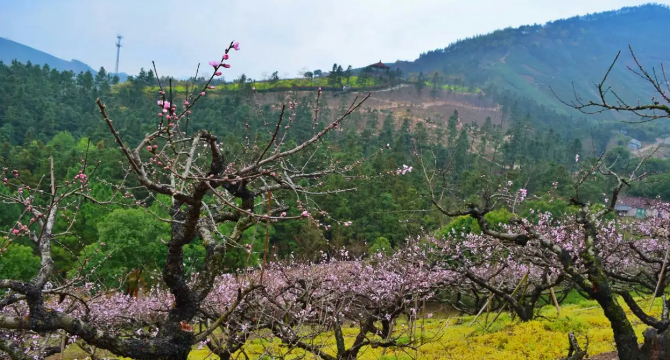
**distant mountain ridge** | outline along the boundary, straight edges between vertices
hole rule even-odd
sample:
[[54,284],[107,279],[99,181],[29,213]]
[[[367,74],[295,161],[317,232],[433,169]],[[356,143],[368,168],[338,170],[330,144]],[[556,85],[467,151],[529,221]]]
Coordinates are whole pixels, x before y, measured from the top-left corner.
[[47,53],[5,38],[0,38],[0,60],[9,65],[14,60],[24,63],[29,62],[41,65],[48,64],[51,68],[55,68],[61,71],[72,71],[76,73],[90,71],[95,74],[97,72],[88,65],[80,61],[76,60],[67,61],[56,57]]
[[[664,35],[670,32],[670,7],[656,4],[648,4],[639,6],[558,20],[541,25],[530,25],[496,31],[492,33],[458,41],[442,49],[433,50],[422,54],[415,61],[395,63],[407,74],[422,72],[429,79],[437,70],[449,81],[463,82],[467,85],[511,91],[563,113],[569,113],[570,109],[560,102],[551,91],[551,86],[562,99],[569,100],[573,98],[572,83],[577,92],[587,99],[595,95],[593,82],[599,82],[619,50],[623,52],[609,79],[611,85],[623,98],[633,102],[639,99],[648,99],[653,93],[646,83],[625,68],[636,66],[628,51],[628,44],[632,46],[638,59],[650,70],[653,66],[659,71],[661,62],[670,63],[670,38]],[[618,114],[608,114],[613,120]]]
[[[46,64],[51,68],[57,69],[60,71],[72,71],[76,74],[89,71],[94,75],[98,72],[87,64],[75,59],[69,61],[58,58],[52,55],[6,38],[0,37],[0,61],[9,65],[12,61],[16,60],[22,63],[29,63],[42,66]],[[121,83],[127,79],[128,74],[122,72],[118,74]],[[108,73],[110,69],[107,69]]]

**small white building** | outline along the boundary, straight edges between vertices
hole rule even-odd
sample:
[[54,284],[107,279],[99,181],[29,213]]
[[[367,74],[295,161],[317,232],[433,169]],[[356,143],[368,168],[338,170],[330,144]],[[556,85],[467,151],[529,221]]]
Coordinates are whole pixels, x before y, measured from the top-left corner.
[[642,146],[641,142],[640,141],[635,139],[631,139],[628,146],[630,150],[639,150]]

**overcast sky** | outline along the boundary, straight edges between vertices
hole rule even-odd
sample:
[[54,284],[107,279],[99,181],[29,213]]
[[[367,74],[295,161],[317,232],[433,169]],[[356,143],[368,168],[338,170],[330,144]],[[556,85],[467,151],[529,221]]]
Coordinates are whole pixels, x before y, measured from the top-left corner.
[[[78,59],[97,69],[101,66],[113,71],[116,51],[115,44],[117,34],[123,35],[120,64],[120,71],[136,74],[141,67],[150,68],[152,59],[157,62],[159,74],[180,77],[192,75],[198,63],[206,64],[221,57],[223,48],[233,39],[241,43],[241,51],[234,53],[230,61],[232,67],[223,75],[229,80],[243,73],[257,79],[278,69],[280,76],[294,76],[302,68],[327,70],[335,63],[359,67],[378,61],[412,60],[425,51],[446,46],[456,40],[506,27],[545,22],[562,18],[642,4],[649,1],[621,0],[319,0],[204,0],[0,0],[0,35],[67,60]],[[670,0],[657,2],[670,4]]]

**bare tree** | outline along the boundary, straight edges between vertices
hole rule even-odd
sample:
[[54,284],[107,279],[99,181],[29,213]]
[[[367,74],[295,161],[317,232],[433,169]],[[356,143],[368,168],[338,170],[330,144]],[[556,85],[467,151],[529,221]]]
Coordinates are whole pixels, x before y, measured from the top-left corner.
[[[611,324],[618,353],[621,359],[648,359],[667,352],[668,309],[670,305],[664,298],[662,318],[658,319],[646,313],[632,296],[630,292],[643,292],[661,297],[667,284],[664,256],[670,248],[668,233],[668,216],[629,225],[610,221],[607,217],[612,214],[621,191],[630,184],[643,178],[644,174],[638,175],[645,158],[625,177],[611,170],[617,159],[608,161],[605,152],[601,157],[586,165],[574,179],[575,193],[570,199],[571,205],[578,208],[577,215],[556,222],[546,214],[537,221],[515,217],[505,229],[495,229],[486,218],[487,214],[501,205],[513,209],[519,197],[504,187],[490,186],[483,194],[480,202],[467,202],[464,207],[451,207],[441,195],[442,191],[435,170],[427,170],[423,163],[425,177],[430,189],[432,202],[438,210],[448,216],[468,216],[474,219],[483,233],[483,239],[489,238],[499,241],[516,257],[520,249],[525,249],[528,261],[534,265],[543,264],[558,272],[589,298],[596,300]],[[583,201],[580,197],[580,188],[594,175],[613,180],[614,186],[603,206]],[[620,295],[638,319],[651,328],[645,334],[645,345],[640,349],[632,323],[617,300]],[[467,277],[512,304],[515,299],[471,275]],[[667,212],[670,208],[668,204],[657,204],[658,210]],[[625,239],[626,234],[635,234],[637,239]],[[521,199],[525,197],[525,189],[520,189]],[[452,253],[457,261],[462,255]]]
[[[96,100],[102,118],[125,157],[128,176],[133,176],[151,196],[164,195],[170,198],[168,223],[172,226],[170,239],[166,243],[168,257],[161,272],[166,293],[151,297],[152,304],[134,303],[117,310],[110,301],[115,295],[95,296],[96,291],[85,286],[86,273],[74,279],[58,279],[55,273],[51,247],[53,241],[67,233],[58,233],[53,229],[60,216],[73,223],[77,215],[64,208],[86,199],[103,206],[119,198],[119,192],[130,189],[123,183],[114,186],[117,190],[109,200],[94,199],[90,194],[89,180],[96,170],[83,161],[80,173],[72,181],[56,182],[53,166],[47,180],[36,189],[24,188],[4,200],[20,207],[33,218],[23,226],[19,221],[17,227],[8,234],[10,241],[18,236],[27,236],[36,244],[41,260],[39,272],[31,281],[0,279],[0,288],[8,290],[0,303],[0,331],[7,335],[0,343],[0,350],[17,359],[28,358],[23,340],[31,334],[45,337],[44,345],[29,357],[43,358],[63,349],[50,341],[50,334],[56,333],[79,341],[91,350],[102,349],[117,355],[137,359],[186,359],[193,345],[204,341],[215,328],[228,321],[249,294],[264,285],[263,274],[265,263],[257,278],[232,290],[237,296],[227,303],[212,327],[196,332],[192,323],[208,316],[203,305],[212,293],[217,280],[223,273],[223,258],[227,250],[240,245],[242,234],[254,224],[317,218],[315,197],[356,190],[352,188],[327,191],[319,191],[319,179],[328,176],[344,176],[352,167],[339,165],[336,161],[316,162],[313,155],[322,147],[321,140],[359,107],[367,98],[356,98],[342,114],[311,138],[291,148],[286,148],[287,128],[282,127],[285,117],[295,116],[295,104],[284,105],[276,122],[266,128],[269,138],[266,143],[250,142],[237,153],[208,130],[199,130],[190,135],[181,129],[191,120],[191,110],[210,87],[214,73],[200,90],[187,96],[179,110],[171,88],[160,83],[157,129],[134,146],[126,145],[101,99]],[[193,278],[188,276],[184,264],[184,246],[200,240],[206,251],[202,271]],[[231,43],[221,61],[209,62],[215,72],[226,67],[229,50],[238,49],[238,43]],[[231,231],[224,234],[217,225],[226,222],[233,224]],[[286,205],[288,199],[296,200],[298,208],[293,210]],[[148,312],[136,316],[128,312],[130,308]],[[145,333],[147,328],[153,329],[149,335]],[[109,318],[110,311],[118,315]]]
[[670,117],[670,97],[670,84],[663,63],[659,72],[653,67],[650,72],[640,63],[631,46],[629,46],[629,51],[635,63],[635,69],[627,65],[627,69],[647,83],[653,94],[648,101],[638,99],[636,104],[632,104],[617,93],[608,83],[608,79],[622,52],[618,52],[601,81],[593,84],[597,89],[598,98],[589,100],[585,99],[573,88],[574,98],[568,102],[563,100],[554,92],[555,96],[563,103],[585,114],[595,114],[607,111],[628,112],[634,114],[639,120],[626,122],[638,123],[651,121]]

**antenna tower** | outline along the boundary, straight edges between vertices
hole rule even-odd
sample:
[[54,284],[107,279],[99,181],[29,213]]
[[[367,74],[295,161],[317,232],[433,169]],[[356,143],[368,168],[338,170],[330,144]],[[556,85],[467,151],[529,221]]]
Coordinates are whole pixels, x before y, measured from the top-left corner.
[[123,37],[124,36],[118,35],[117,36],[117,40],[116,45],[117,49],[116,60],[115,70],[115,74],[118,75],[119,67],[119,58],[121,45],[121,41]]

